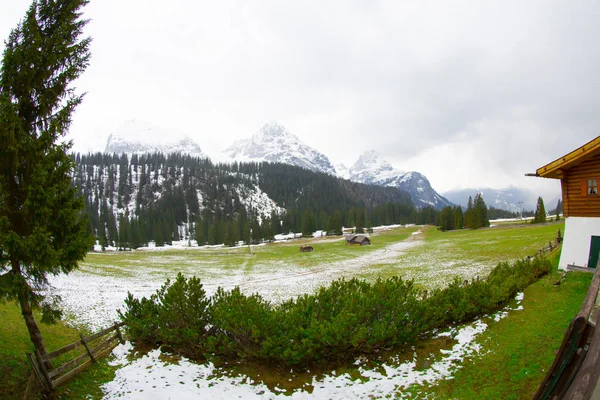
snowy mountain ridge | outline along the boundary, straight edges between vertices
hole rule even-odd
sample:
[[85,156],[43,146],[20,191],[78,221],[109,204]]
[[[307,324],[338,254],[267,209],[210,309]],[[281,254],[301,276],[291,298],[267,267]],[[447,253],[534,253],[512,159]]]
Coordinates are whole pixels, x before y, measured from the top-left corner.
[[[469,196],[474,197],[477,193],[481,194],[487,205],[495,208],[513,212],[520,212],[523,210],[535,210],[537,201],[537,194],[532,190],[513,187],[509,187],[504,189],[480,188],[459,189],[446,192],[443,195],[453,202],[466,208]],[[550,198],[546,204],[548,210],[555,204],[559,197],[555,198]]]
[[207,158],[207,155],[203,153],[200,147],[194,140],[187,136],[173,130],[163,128],[135,119],[131,119],[123,124],[109,135],[104,153],[129,154],[127,155],[161,152],[164,154],[175,153],[182,153],[201,158]]
[[275,121],[272,121],[267,123],[250,138],[240,140],[224,150],[222,155],[225,160],[241,162],[256,161],[278,162],[297,166],[317,172],[322,172],[335,175],[335,169],[327,157],[304,143],[295,135],[291,133],[283,126]]
[[446,206],[452,206],[453,204],[434,190],[426,177],[418,172],[414,171],[406,172],[394,168],[375,151],[369,150],[362,154],[353,166],[349,170],[349,180],[362,183],[381,186],[394,187],[409,193],[415,205],[419,208],[431,206],[437,209],[440,209]]
[[[307,145],[282,125],[274,120],[265,124],[249,138],[240,140],[228,147],[214,159],[223,162],[262,162],[281,163],[296,166],[316,172],[321,172],[355,182],[386,187],[394,187],[409,193],[415,205],[419,208],[430,206],[439,209],[453,204],[435,191],[425,176],[415,171],[407,172],[396,169],[376,152],[372,150],[364,152],[355,163],[349,168],[341,164],[334,166],[327,156]],[[139,154],[160,152],[166,154],[179,152],[202,158],[208,158],[197,143],[185,135],[133,119],[128,121],[109,136],[105,151],[106,153],[129,154]]]

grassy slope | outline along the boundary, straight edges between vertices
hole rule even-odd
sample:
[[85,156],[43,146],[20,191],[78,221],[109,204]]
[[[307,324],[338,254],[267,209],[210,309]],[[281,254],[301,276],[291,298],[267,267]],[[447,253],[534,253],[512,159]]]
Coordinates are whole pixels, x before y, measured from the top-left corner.
[[[555,352],[560,346],[564,333],[570,322],[580,309],[590,283],[592,274],[578,273],[569,273],[567,279],[559,286],[552,285],[561,275],[555,269],[553,273],[527,288],[523,302],[524,310],[510,312],[509,316],[497,323],[491,323],[489,329],[477,340],[481,345],[480,355],[464,361],[463,368],[454,374],[454,379],[444,381],[433,387],[426,388],[424,392],[435,398],[478,399],[528,399],[532,397],[555,357]],[[558,261],[558,252],[552,256],[555,267]],[[416,392],[421,392],[418,397],[424,394],[421,390],[414,388]]]
[[[5,399],[22,399],[31,372],[31,368],[26,359],[26,352],[33,353],[33,346],[30,341],[26,327],[18,306],[14,303],[0,303],[0,336],[1,340],[0,353],[0,398]],[[83,398],[89,393],[93,394],[95,398],[101,398],[101,392],[98,382],[104,382],[113,378],[114,372],[107,364],[106,360],[102,360],[97,365],[93,366],[58,390],[59,397]],[[50,352],[66,345],[79,340],[78,331],[61,323],[54,325],[46,325],[38,322],[46,347]],[[37,390],[31,398],[39,398],[41,394]],[[41,320],[37,315],[36,320]]]

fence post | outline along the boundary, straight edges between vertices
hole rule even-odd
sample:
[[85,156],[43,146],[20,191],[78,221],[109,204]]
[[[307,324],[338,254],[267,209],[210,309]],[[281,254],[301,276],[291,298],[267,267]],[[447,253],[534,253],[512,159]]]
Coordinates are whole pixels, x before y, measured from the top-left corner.
[[45,381],[50,391],[54,390],[54,387],[51,379],[48,374],[45,364],[39,351],[36,348],[35,352],[35,355],[38,362],[38,366]]
[[[32,354],[28,353],[26,353],[27,358],[31,366],[33,371],[32,375],[36,376],[41,386],[43,391],[46,392],[50,391],[48,388],[47,383],[36,362]],[[27,389],[24,398],[25,398],[25,400],[28,395]]]
[[115,323],[114,327],[117,333],[117,335],[121,344],[124,344],[125,342],[120,331],[119,327],[117,323]]
[[80,332],[79,335],[84,346],[87,352],[93,363],[96,363],[96,360],[92,353],[87,344],[87,342],[84,337]]

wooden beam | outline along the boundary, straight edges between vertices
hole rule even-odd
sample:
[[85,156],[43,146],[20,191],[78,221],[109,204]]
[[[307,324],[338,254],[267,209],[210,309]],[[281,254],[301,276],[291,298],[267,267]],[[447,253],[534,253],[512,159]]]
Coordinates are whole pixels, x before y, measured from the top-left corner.
[[553,161],[546,165],[537,169],[536,174],[541,177],[560,179],[557,174],[558,171],[570,168],[570,166],[576,164],[587,157],[600,150],[600,136],[599,136],[589,142],[558,159]]

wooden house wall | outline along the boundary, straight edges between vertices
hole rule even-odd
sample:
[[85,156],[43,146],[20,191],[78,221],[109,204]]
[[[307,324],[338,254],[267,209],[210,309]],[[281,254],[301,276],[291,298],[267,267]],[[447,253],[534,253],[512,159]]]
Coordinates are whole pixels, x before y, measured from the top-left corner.
[[598,154],[565,172],[567,177],[561,181],[563,196],[563,208],[565,217],[600,217],[600,195],[587,195],[587,179],[596,179],[600,186],[600,154]]

